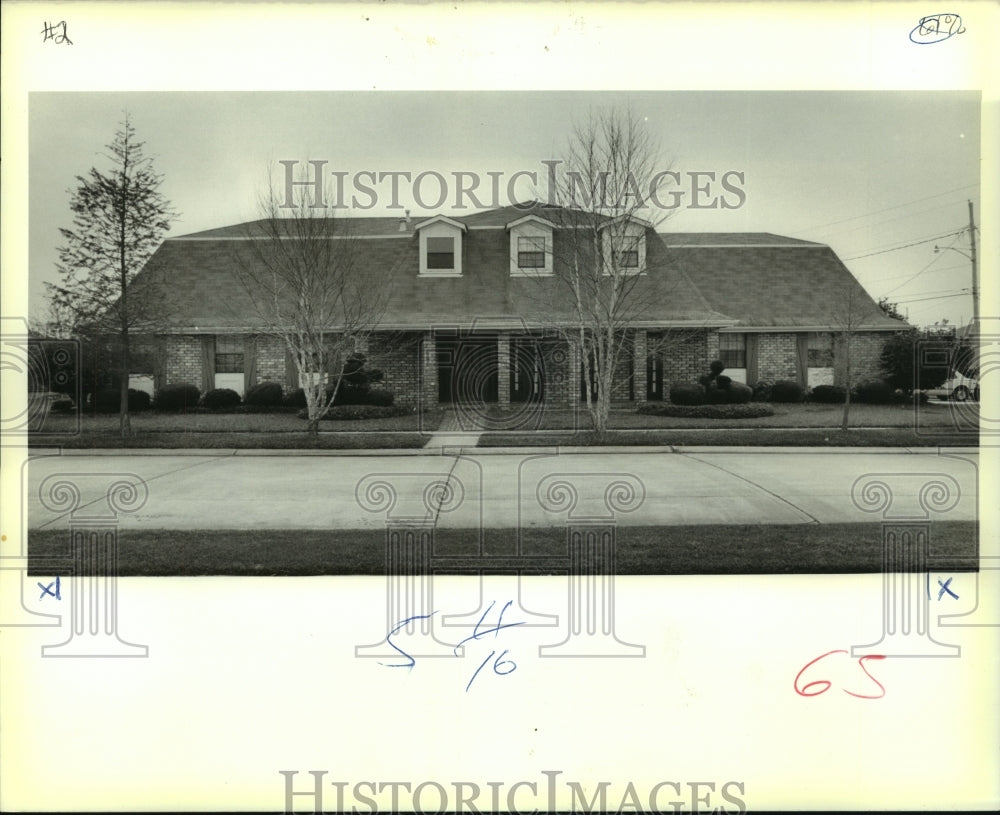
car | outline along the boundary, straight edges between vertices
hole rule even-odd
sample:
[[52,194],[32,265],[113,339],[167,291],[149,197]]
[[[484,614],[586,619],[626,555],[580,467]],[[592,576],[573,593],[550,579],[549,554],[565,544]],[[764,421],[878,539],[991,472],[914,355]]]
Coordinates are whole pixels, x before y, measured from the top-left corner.
[[72,398],[66,394],[57,392],[28,392],[28,399],[29,409],[33,412],[40,410],[46,412],[65,413],[75,411],[75,404]]
[[939,387],[924,391],[928,396],[933,398],[963,402],[972,399],[978,401],[979,397],[978,371],[971,371],[965,374],[954,371],[950,377]]

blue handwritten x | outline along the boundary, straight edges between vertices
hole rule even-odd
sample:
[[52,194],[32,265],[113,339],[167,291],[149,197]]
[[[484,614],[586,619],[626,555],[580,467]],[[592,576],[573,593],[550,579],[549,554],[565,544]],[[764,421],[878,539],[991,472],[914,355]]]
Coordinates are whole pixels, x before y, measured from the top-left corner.
[[959,599],[958,595],[953,592],[949,587],[950,584],[953,578],[948,578],[944,583],[938,578],[938,584],[941,588],[938,594],[938,600],[941,600],[945,592],[955,599]]
[[[58,575],[54,582],[44,585],[38,581],[37,585],[42,589],[42,594],[39,595],[39,600],[43,599],[46,595],[54,597],[57,600],[61,600],[60,583],[60,578]],[[52,589],[54,585],[54,592]]]

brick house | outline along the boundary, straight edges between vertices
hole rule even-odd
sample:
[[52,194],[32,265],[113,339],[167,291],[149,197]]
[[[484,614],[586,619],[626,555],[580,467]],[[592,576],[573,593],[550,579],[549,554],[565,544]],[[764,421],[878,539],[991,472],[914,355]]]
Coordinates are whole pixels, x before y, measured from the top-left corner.
[[[573,309],[557,271],[568,239],[559,208],[535,203],[530,209],[507,207],[459,217],[349,219],[359,258],[357,273],[389,284],[388,306],[361,349],[399,401],[433,405],[460,402],[504,406],[526,402],[571,406],[585,397],[582,364],[557,328],[573,324]],[[614,400],[636,402],[668,398],[670,384],[695,381],[715,358],[722,359],[731,378],[753,384],[759,380],[793,379],[808,387],[844,380],[839,311],[849,291],[853,301],[853,381],[876,378],[883,338],[907,325],[886,316],[827,245],[762,233],[658,233],[638,220],[628,227],[634,239],[622,262],[640,274],[633,296],[643,307],[628,324],[629,354],[615,376]],[[132,380],[155,388],[189,382],[204,390],[223,386],[243,393],[256,382],[277,381],[288,390],[299,386],[297,374],[280,337],[264,334],[234,273],[237,242],[255,239],[253,222],[164,240],[148,265],[170,282],[161,326],[154,337],[142,338],[147,350]]]

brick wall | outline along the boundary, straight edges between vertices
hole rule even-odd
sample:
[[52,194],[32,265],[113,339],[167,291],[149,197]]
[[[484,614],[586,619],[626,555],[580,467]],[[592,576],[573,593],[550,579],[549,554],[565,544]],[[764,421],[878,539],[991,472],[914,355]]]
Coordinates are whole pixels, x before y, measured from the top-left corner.
[[718,336],[715,330],[668,331],[658,335],[652,331],[647,341],[650,353],[660,353],[663,361],[663,385],[664,399],[668,398],[671,385],[695,382],[708,371],[710,361],[716,358],[718,353]]
[[[851,377],[853,385],[882,379],[880,356],[885,343],[892,335],[887,332],[858,332],[851,337]],[[845,361],[843,351],[843,340],[839,337],[836,347],[834,371],[836,384],[842,384],[845,380]]]
[[798,381],[798,369],[797,334],[789,331],[784,333],[763,333],[758,335],[758,380],[773,382],[779,380],[787,380]]
[[259,335],[256,339],[256,374],[254,384],[262,382],[276,382],[285,387],[286,381],[286,345],[281,337],[270,335]]
[[200,389],[202,385],[202,340],[201,336],[183,335],[170,335],[165,339],[164,384],[168,385],[183,384],[191,384],[196,386]]
[[[420,383],[420,348],[421,334],[414,332],[392,332],[394,333],[373,334],[368,338],[367,367],[383,371],[384,378],[380,386],[394,392],[397,404],[413,404],[417,402]],[[435,379],[435,400],[437,395]]]

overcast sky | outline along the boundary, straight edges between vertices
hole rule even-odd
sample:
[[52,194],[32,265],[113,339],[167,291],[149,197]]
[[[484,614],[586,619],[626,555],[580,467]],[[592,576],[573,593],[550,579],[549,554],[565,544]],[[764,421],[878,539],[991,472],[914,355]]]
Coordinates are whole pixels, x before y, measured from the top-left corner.
[[[69,191],[90,166],[108,167],[103,153],[126,109],[164,181],[162,191],[181,214],[169,235],[179,235],[256,218],[255,198],[269,170],[282,174],[281,160],[326,160],[326,172],[346,172],[345,197],[367,207],[372,199],[352,182],[357,172],[440,172],[449,183],[448,201],[430,210],[420,207],[412,183],[400,178],[398,202],[418,217],[429,212],[468,214],[476,207],[456,211],[454,171],[480,174],[479,199],[491,204],[489,173],[502,173],[499,204],[507,204],[506,184],[517,171],[535,172],[544,191],[545,162],[563,154],[571,121],[586,117],[590,109],[627,103],[662,146],[662,169],[680,172],[682,200],[662,229],[681,231],[766,231],[830,244],[875,298],[888,294],[915,324],[964,323],[971,317],[971,262],[957,251],[934,252],[935,243],[969,252],[969,235],[942,237],[967,227],[969,198],[979,213],[980,119],[978,94],[963,92],[521,92],[37,93],[30,94],[30,309],[36,318],[46,312],[44,281],[54,281],[59,226],[70,226]],[[717,180],[698,203],[721,196],[730,205],[741,201],[719,184],[724,173],[743,173],[728,180],[746,195],[738,208],[692,208],[691,172],[715,172]],[[390,181],[373,184],[365,177],[361,183],[374,186],[378,201],[358,215],[393,215]],[[431,175],[417,191],[431,205],[440,189]],[[515,189],[522,199],[531,189],[524,175]]]

